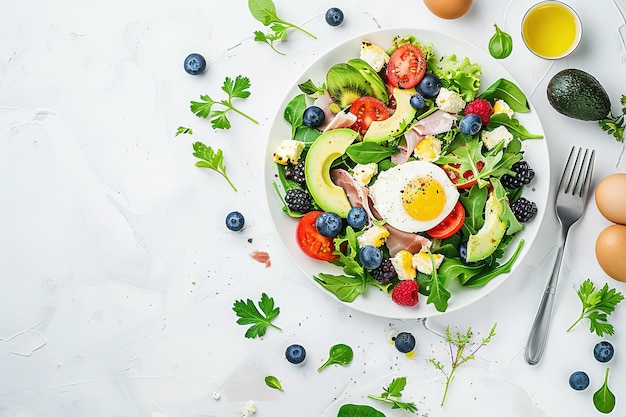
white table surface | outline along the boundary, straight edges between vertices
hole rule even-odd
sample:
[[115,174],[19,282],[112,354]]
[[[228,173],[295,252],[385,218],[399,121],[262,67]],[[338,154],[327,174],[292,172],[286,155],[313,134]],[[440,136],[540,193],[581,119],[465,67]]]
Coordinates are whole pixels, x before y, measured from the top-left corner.
[[[444,379],[426,359],[434,357],[446,362],[444,342],[416,320],[391,320],[352,311],[318,288],[298,270],[275,233],[265,201],[263,178],[265,147],[270,125],[287,90],[307,66],[330,47],[351,37],[381,27],[417,27],[437,30],[466,39],[485,50],[495,22],[514,37],[514,51],[502,62],[528,94],[547,134],[553,188],[572,144],[597,149],[594,186],[603,176],[626,169],[619,159],[622,146],[592,123],[572,120],[558,114],[548,104],[545,93],[546,81],[561,68],[580,68],[596,76],[606,88],[617,112],[620,95],[626,94],[626,58],[616,30],[623,23],[612,1],[569,0],[583,21],[584,33],[580,47],[568,58],[553,62],[534,57],[523,45],[519,31],[521,16],[534,1],[477,0],[466,16],[449,22],[433,17],[420,0],[378,1],[275,1],[279,15],[317,34],[318,40],[290,31],[288,41],[277,45],[286,55],[280,56],[252,38],[254,30],[267,30],[250,15],[245,1],[4,0],[0,18],[0,254],[0,416],[240,416],[249,400],[256,401],[258,416],[336,416],[339,406],[349,402],[373,405],[388,416],[409,415],[364,398],[377,393],[394,377],[407,376],[403,400],[417,402],[420,416],[597,416],[591,397],[602,382],[605,366],[595,361],[591,349],[600,338],[588,331],[586,323],[566,333],[581,308],[575,290],[585,278],[626,291],[626,286],[606,276],[595,261],[595,236],[608,224],[591,202],[582,220],[571,229],[545,357],[533,368],[523,361],[526,338],[547,277],[540,268],[556,242],[556,218],[550,208],[527,258],[503,284],[478,303],[432,320],[432,324],[463,330],[471,326],[479,339],[497,322],[497,337],[470,362],[459,368],[443,408],[439,406]],[[251,98],[238,103],[261,123],[255,125],[233,114],[229,131],[216,131],[189,111],[188,102],[206,93],[218,96],[224,77],[241,74],[252,79]],[[269,330],[263,339],[245,339],[231,306],[236,299],[259,299],[263,291],[274,297],[281,312],[276,322],[283,331]],[[620,305],[611,318],[617,333],[609,339],[617,349],[611,367],[610,385],[618,400],[613,415],[624,415],[626,307]],[[215,173],[194,167],[191,145],[196,139],[224,150],[228,173],[240,190],[236,193]],[[356,352],[351,365],[315,371],[334,343],[348,343]],[[408,358],[388,343],[393,330],[412,331],[419,341],[415,357]],[[183,72],[182,61],[189,52],[201,52],[210,62],[206,73],[195,78]],[[293,366],[284,359],[284,348],[291,343],[303,343],[308,353],[304,366]],[[246,227],[240,234],[226,231],[223,218],[232,209],[245,213]],[[584,392],[572,391],[567,382],[570,372],[581,369],[589,373],[592,385]],[[345,21],[340,27],[328,27],[322,14],[333,5],[344,9]],[[269,269],[249,256],[254,250],[267,251],[272,258]],[[286,391],[271,390],[262,381],[266,375],[277,375]],[[194,134],[175,137],[177,126],[192,126]]]

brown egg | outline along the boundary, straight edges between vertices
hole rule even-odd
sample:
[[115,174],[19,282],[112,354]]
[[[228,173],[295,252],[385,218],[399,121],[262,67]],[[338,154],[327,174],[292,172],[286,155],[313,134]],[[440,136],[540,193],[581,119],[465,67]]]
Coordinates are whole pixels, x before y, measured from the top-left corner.
[[608,176],[601,180],[596,189],[595,194],[595,201],[599,211],[605,218],[614,223],[626,225],[626,173],[616,173]]
[[424,0],[424,3],[431,12],[438,17],[445,19],[455,19],[464,15],[470,8],[472,4],[472,0]]
[[598,236],[596,240],[595,251],[597,260],[600,266],[607,275],[619,281],[626,282],[626,226],[613,224],[604,229]]

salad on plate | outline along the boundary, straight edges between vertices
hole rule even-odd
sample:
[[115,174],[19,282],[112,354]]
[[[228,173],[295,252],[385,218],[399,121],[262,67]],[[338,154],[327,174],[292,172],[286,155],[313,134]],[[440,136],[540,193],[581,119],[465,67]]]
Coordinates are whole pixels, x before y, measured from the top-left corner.
[[308,78],[298,85],[298,93],[288,99],[282,113],[290,135],[281,139],[271,152],[276,175],[272,185],[284,212],[295,224],[294,242],[305,255],[321,264],[332,263],[334,269],[322,268],[312,279],[347,304],[374,291],[388,295],[388,302],[408,309],[431,303],[438,312],[445,312],[459,290],[484,287],[497,277],[510,272],[524,245],[523,229],[542,207],[523,194],[534,182],[535,171],[526,159],[524,141],[543,138],[541,134],[531,133],[517,118],[530,110],[526,96],[514,82],[502,76],[484,88],[481,64],[451,51],[441,55],[436,46],[413,35],[395,35],[386,46],[363,38],[353,57],[329,64],[321,78]]

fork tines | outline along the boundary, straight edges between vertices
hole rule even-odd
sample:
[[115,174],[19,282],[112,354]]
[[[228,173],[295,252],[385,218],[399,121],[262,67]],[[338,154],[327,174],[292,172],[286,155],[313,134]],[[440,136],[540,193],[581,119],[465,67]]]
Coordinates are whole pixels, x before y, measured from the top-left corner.
[[565,193],[570,193],[581,197],[585,196],[588,191],[592,176],[595,156],[595,150],[584,149],[580,148],[572,147],[558,187]]

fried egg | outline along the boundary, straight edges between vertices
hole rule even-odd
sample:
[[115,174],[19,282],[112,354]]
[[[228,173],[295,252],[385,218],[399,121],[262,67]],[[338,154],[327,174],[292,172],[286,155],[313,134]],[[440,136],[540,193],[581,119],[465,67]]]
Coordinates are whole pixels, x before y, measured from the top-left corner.
[[429,162],[416,160],[400,164],[380,173],[376,181],[369,188],[369,194],[373,201],[375,209],[388,224],[400,230],[413,233],[429,230],[441,222],[453,209],[459,197],[458,191],[446,174],[439,166]]

